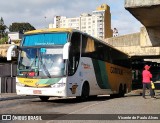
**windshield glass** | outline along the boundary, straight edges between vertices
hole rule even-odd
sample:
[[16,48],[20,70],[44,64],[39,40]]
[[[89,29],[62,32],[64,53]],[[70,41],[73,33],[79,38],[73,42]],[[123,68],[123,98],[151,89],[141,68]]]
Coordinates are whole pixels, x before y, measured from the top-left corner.
[[47,77],[51,78],[53,76],[64,76],[65,74],[65,63],[62,56],[63,52],[63,48],[61,47],[57,48],[22,48],[20,54],[18,65],[18,74],[19,76],[32,77]]

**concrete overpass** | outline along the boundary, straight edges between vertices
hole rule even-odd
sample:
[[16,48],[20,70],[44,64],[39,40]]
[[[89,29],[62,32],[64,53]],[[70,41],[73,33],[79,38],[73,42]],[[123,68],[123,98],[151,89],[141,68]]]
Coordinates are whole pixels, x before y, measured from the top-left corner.
[[138,20],[145,26],[148,27],[155,27],[160,26],[160,18],[158,17],[160,14],[160,0],[125,0],[125,8]]
[[143,27],[139,30],[141,31],[136,33],[124,35],[116,37],[112,37],[112,38],[105,39],[105,42],[110,43],[108,44],[112,45],[118,49],[123,51],[123,52],[127,53],[132,56],[136,56],[151,57],[159,57],[160,55],[160,48],[159,46],[155,47],[151,46],[148,46],[152,44],[151,43],[149,40],[149,36],[147,32],[145,27]]
[[139,21],[145,26],[139,30],[141,31],[140,32],[133,34],[126,35],[117,37],[110,38],[105,40],[106,42],[127,53],[132,56],[132,58],[146,59],[150,59],[154,62],[155,61],[160,63],[160,19],[159,14],[160,16],[160,0],[125,0],[125,8]]
[[129,54],[132,58],[133,59],[149,59],[149,61],[151,61],[155,62],[155,61],[160,63],[160,48],[159,46],[155,46],[153,47],[149,38],[148,32],[147,31],[145,27],[142,27],[139,32],[132,34],[125,35],[116,37],[112,37],[112,38],[105,39],[105,42],[109,43],[109,44],[114,46],[116,48],[124,52]]
[[160,0],[125,0],[125,8],[138,20],[146,27],[146,30],[149,37],[148,38],[146,42],[150,42],[151,43],[143,44],[143,46],[160,46],[160,16],[159,18],[160,12]]

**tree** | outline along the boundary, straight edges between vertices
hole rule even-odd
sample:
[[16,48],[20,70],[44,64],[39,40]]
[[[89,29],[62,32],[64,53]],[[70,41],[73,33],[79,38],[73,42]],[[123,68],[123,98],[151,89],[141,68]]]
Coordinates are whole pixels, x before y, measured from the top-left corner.
[[1,16],[0,23],[0,38],[4,36],[5,31],[7,27],[4,23],[4,21],[2,17]]
[[4,25],[4,21],[2,17],[1,17],[0,21],[0,25]]
[[13,24],[9,26],[9,31],[12,32],[18,32],[23,33],[27,31],[34,30],[36,29],[29,23],[18,23],[14,22],[16,23],[11,23]]

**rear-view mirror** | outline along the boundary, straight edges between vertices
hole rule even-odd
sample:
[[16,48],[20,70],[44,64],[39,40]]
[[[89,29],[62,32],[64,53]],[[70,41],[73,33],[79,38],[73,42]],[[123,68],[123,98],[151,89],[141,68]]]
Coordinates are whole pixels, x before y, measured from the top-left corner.
[[63,50],[63,59],[68,59],[69,53],[70,42],[68,42],[64,45]]
[[7,53],[7,61],[11,61],[13,55],[14,57],[15,55],[15,51],[13,50],[18,48],[18,46],[16,45],[12,45],[8,48]]

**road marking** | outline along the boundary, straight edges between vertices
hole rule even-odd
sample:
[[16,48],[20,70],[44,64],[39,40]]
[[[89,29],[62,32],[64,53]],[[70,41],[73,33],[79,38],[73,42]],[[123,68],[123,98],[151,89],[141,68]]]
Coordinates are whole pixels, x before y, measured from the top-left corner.
[[[74,114],[85,109],[89,108],[94,106],[105,102],[106,101],[100,101],[102,102],[95,103],[88,106],[86,106],[82,108],[75,111],[69,113],[64,116],[66,116],[72,114]],[[47,123],[51,123],[55,120],[51,120],[49,121],[45,122]],[[59,119],[59,117],[55,119],[56,120],[57,119]],[[62,117],[63,117],[63,116],[62,115]]]
[[72,112],[68,114],[67,115],[76,113],[82,110],[92,107],[101,103],[102,103],[106,101],[102,101],[94,104],[92,104],[88,106],[86,106],[78,110]]

